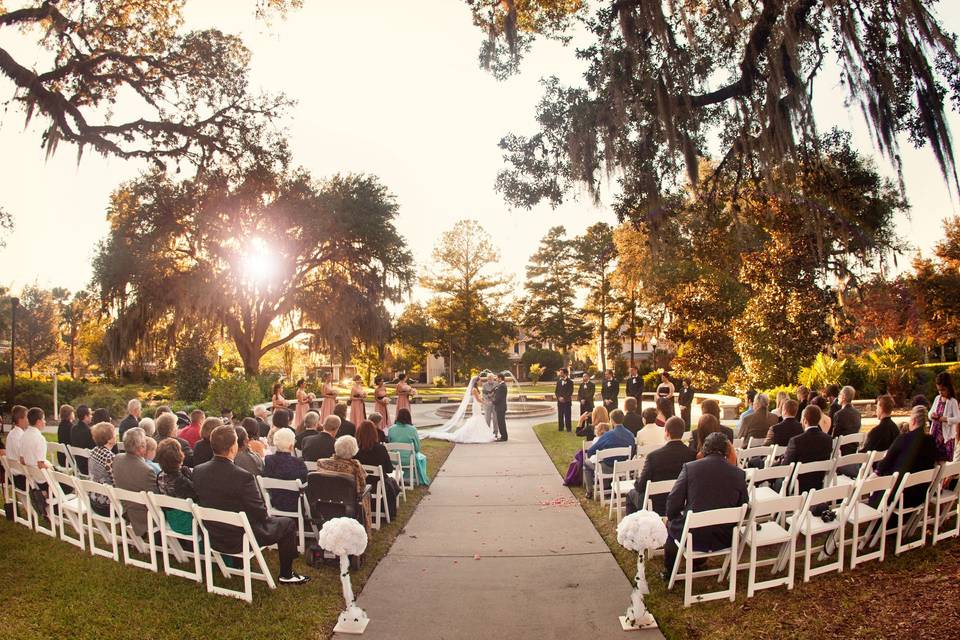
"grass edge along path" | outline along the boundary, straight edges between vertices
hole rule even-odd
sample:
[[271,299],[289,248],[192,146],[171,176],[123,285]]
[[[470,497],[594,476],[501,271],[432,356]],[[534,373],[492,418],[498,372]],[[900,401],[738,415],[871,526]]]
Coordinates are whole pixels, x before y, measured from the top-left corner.
[[[6,584],[3,606],[4,637],[20,640],[45,640],[52,637],[84,639],[137,640],[142,638],[179,640],[191,638],[298,640],[329,638],[343,605],[338,567],[331,565],[314,570],[298,559],[295,569],[313,578],[307,585],[292,587],[278,586],[272,593],[262,581],[254,581],[254,600],[251,605],[235,599],[206,593],[205,585],[162,574],[162,562],[158,574],[85,553],[67,543],[0,519],[0,572]],[[384,557],[430,488],[421,486],[407,493],[407,502],[401,501],[397,519],[371,534],[363,568],[350,574],[355,592],[360,592],[380,560]],[[422,443],[431,476],[435,476],[454,446],[450,442],[427,440]],[[266,560],[277,577],[277,552],[266,551]],[[242,588],[242,581],[234,578],[234,586]]]
[[[960,621],[960,540],[955,538],[949,541],[909,551],[896,558],[889,543],[884,563],[870,562],[853,570],[816,576],[805,585],[802,578],[802,560],[798,565],[795,587],[791,592],[783,587],[759,591],[750,599],[746,599],[746,571],[740,571],[736,600],[701,603],[684,610],[682,583],[669,592],[660,577],[663,566],[662,555],[656,555],[647,563],[650,592],[644,599],[668,640],[708,638],[712,640],[769,639],[875,638],[954,639]],[[632,580],[636,570],[636,556],[616,543],[616,522],[608,516],[608,508],[585,498],[583,487],[570,487],[572,492],[608,546],[627,577]],[[534,431],[561,475],[565,474],[575,452],[581,448],[582,439],[570,433],[559,433],[555,421],[535,425]],[[701,590],[705,585],[701,579],[694,586]]]

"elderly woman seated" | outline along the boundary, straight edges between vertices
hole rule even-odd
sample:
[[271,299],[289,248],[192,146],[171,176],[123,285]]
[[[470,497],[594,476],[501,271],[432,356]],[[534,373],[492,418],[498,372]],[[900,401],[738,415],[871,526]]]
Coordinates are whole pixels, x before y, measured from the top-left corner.
[[[196,500],[197,496],[192,483],[192,472],[190,468],[183,465],[185,456],[180,442],[174,438],[166,438],[157,445],[156,460],[162,470],[157,478],[157,487],[160,493],[175,498]],[[187,535],[191,533],[193,517],[191,512],[173,509],[164,509],[164,516],[171,529],[178,533]]]
[[356,480],[357,495],[363,495],[364,524],[369,535],[371,527],[371,510],[369,493],[365,493],[367,475],[361,463],[354,458],[360,449],[355,436],[344,435],[336,439],[334,447],[334,457],[317,460],[318,471],[327,471],[345,474],[352,474]]
[[[99,483],[114,486],[113,470],[112,468],[115,455],[112,450],[116,443],[116,430],[112,422],[104,421],[95,424],[91,429],[91,435],[96,445],[91,451],[89,458],[88,469],[92,480]],[[109,497],[96,493],[91,495],[90,504],[93,510],[100,515],[109,516],[110,512]]]
[[[277,452],[266,457],[263,468],[263,477],[284,480],[298,480],[302,482],[306,481],[308,472],[304,461],[293,456],[293,451],[295,440],[295,434],[292,429],[282,428],[274,433],[273,442]],[[299,493],[290,490],[276,489],[269,489],[272,506],[281,511],[296,512]]]

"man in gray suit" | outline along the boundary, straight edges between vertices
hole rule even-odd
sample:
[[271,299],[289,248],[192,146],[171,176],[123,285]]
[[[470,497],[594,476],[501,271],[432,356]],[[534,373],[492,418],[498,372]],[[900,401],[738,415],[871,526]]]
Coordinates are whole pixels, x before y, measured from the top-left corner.
[[492,430],[495,436],[498,434],[498,426],[496,422],[496,415],[493,403],[493,397],[496,386],[496,381],[495,377],[492,373],[488,373],[485,377],[481,387],[482,407],[483,413],[486,423]]
[[[119,455],[114,459],[112,469],[115,487],[135,492],[146,491],[157,491],[156,474],[145,461],[148,437],[141,428],[137,427],[126,430],[123,437],[124,453]],[[124,502],[123,506],[127,517],[137,535],[143,537],[147,532],[147,512],[144,506],[133,503]]]
[[[851,404],[857,395],[853,386],[845,386],[840,390],[838,398],[841,408],[833,414],[831,426],[829,435],[834,438],[857,433],[861,430],[861,413]],[[856,452],[858,445],[854,442],[841,448],[841,456]],[[841,472],[846,473],[850,469],[841,469]]]

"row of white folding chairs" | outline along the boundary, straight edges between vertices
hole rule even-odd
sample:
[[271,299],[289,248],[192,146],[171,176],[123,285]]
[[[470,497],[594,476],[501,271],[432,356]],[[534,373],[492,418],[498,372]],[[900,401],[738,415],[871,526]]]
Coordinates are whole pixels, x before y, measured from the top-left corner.
[[[20,523],[52,537],[57,537],[92,554],[120,561],[122,551],[123,563],[157,572],[158,568],[156,538],[159,533],[164,573],[202,583],[201,555],[205,563],[207,591],[252,602],[252,579],[263,580],[273,590],[275,583],[262,553],[265,547],[257,543],[246,514],[201,507],[191,501],[149,492],[133,492],[75,477],[50,468],[40,469],[6,458],[0,458],[11,484],[13,474],[25,475],[27,489],[18,493],[14,509]],[[236,554],[218,551],[203,542],[210,540],[207,523],[233,526],[242,530],[241,548]],[[147,529],[145,538],[138,536],[124,516],[126,506],[132,503],[141,506],[146,510]],[[164,513],[167,509],[181,511],[192,515],[191,534],[178,533],[171,528]],[[45,484],[47,488],[45,517],[50,526],[44,526],[40,514],[36,513],[29,497],[30,490],[38,490]],[[214,579],[214,563],[225,578],[241,576],[245,587],[239,590],[218,586]],[[91,503],[95,500],[109,509],[106,515],[96,512]],[[231,557],[242,562],[242,569],[227,565],[223,557]],[[179,563],[192,562],[192,571],[174,566],[172,559]],[[146,556],[146,560],[134,557],[133,550]],[[97,542],[98,537],[107,547],[100,547]],[[255,560],[258,570],[251,568]]]
[[[844,570],[844,555],[849,544],[850,570],[867,560],[884,560],[887,535],[895,534],[895,555],[925,545],[927,527],[933,526],[932,543],[960,535],[960,505],[956,490],[945,486],[960,479],[960,462],[939,465],[935,469],[905,474],[898,486],[898,475],[861,477],[855,483],[830,486],[797,495],[781,495],[760,499],[751,491],[749,503],[741,507],[687,514],[669,584],[671,590],[678,578],[685,582],[684,605],[721,598],[735,599],[736,573],[731,567],[748,571],[748,598],[757,590],[784,585],[792,590],[796,558],[804,557],[804,582],[819,574]],[[731,547],[704,552],[693,550],[692,530],[716,525],[733,525]],[[716,592],[692,594],[693,578],[716,575],[720,583],[729,574],[728,588]],[[693,571],[693,561],[710,557],[724,557],[722,568]],[[907,489],[927,485],[926,495],[920,505],[910,506],[906,503]],[[785,575],[765,581],[756,581],[757,568],[771,565],[773,575],[786,571]],[[757,549],[775,545],[780,548],[776,558],[757,560]],[[824,545],[834,541],[836,560],[814,566],[813,553],[819,553],[817,562],[829,557]],[[644,506],[651,509],[650,498],[657,493],[661,483],[650,482],[645,492]],[[824,519],[813,512],[820,505],[833,511],[834,519]],[[747,545],[751,547],[749,562],[739,562]],[[890,517],[897,517],[896,531],[889,531],[887,525]],[[910,542],[903,542],[914,534],[919,527],[921,536]],[[821,545],[813,545],[814,537],[827,536]],[[846,525],[852,526],[852,537],[846,541]],[[952,516],[955,523],[948,529],[943,527]],[[803,548],[797,551],[798,537],[803,537]],[[801,465],[789,465],[799,472]]]

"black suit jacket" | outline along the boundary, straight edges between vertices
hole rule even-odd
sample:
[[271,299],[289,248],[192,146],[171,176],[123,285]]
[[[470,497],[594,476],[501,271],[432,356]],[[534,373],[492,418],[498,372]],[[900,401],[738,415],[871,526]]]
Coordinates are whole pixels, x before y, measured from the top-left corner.
[[506,409],[507,403],[508,388],[506,382],[502,381],[499,381],[494,388],[492,396],[493,407],[501,409]]
[[592,405],[594,403],[595,395],[595,386],[593,382],[588,382],[586,383],[581,383],[578,392],[578,399],[581,404],[588,403]]
[[557,380],[555,387],[555,395],[558,401],[563,400],[568,403],[572,401],[574,382],[569,378],[565,380]]
[[892,444],[900,434],[900,430],[892,419],[888,416],[880,420],[876,426],[868,432],[868,433],[861,451],[887,451]]
[[601,396],[604,401],[616,403],[619,395],[619,382],[616,380],[605,380],[602,385]]
[[640,398],[643,390],[643,379],[640,375],[628,377],[626,380],[626,396],[629,397]]
[[333,456],[335,439],[329,434],[325,432],[320,432],[319,434],[311,436],[303,442],[302,457],[303,461],[316,461],[320,459],[329,458]]
[[[861,415],[859,411],[850,404],[843,407],[833,415],[830,436],[835,438],[860,432],[861,427]],[[857,444],[848,444],[841,448],[841,454],[845,455],[856,452]]]
[[[289,528],[288,520],[269,516],[254,476],[226,458],[216,457],[194,468],[192,475],[199,506],[235,512],[245,512],[257,541],[261,545],[275,544]],[[243,531],[234,527],[212,523],[207,526],[214,548],[228,553],[240,551]]]
[[[740,506],[748,501],[745,471],[727,461],[725,456],[710,455],[701,459],[684,464],[673,488],[667,498],[666,511],[670,536],[677,542],[681,537],[687,510],[696,512]],[[694,530],[693,535],[694,549],[703,551],[718,550],[727,547],[731,544],[733,525],[718,525]]]
[[319,429],[305,429],[297,434],[295,438],[295,448],[302,451],[305,441],[310,438],[319,434]]
[[[662,447],[648,454],[639,478],[635,482],[635,489],[638,494],[638,503],[643,498],[647,482],[675,479],[680,475],[683,465],[696,459],[696,454],[681,441],[672,440],[668,442]],[[666,514],[666,506],[667,496],[662,494],[652,497],[652,505],[655,511],[662,516]]]
[[[904,474],[922,471],[933,468],[937,461],[937,451],[933,436],[927,434],[921,429],[917,429],[899,435],[890,446],[885,457],[877,465],[877,475],[889,475],[896,471],[900,473],[897,482],[898,487]],[[904,490],[904,504],[909,507],[920,505],[925,498],[928,485],[918,485]]]
[[802,424],[794,417],[789,417],[770,427],[764,445],[767,446],[773,445],[788,446],[790,440],[794,437],[803,434],[803,429]]
[[[699,429],[693,429],[688,448],[696,454],[701,448],[703,443],[700,436],[701,435]],[[732,444],[734,437],[734,433],[732,428],[720,425],[720,430]]]
[[356,426],[350,420],[343,419],[337,433],[338,438],[342,436],[347,435],[356,436]]
[[641,414],[631,411],[627,411],[624,416],[623,425],[635,435],[644,427]]
[[138,427],[139,423],[139,420],[133,416],[128,414],[118,425],[118,433],[121,438],[126,431],[132,428]]
[[[825,433],[818,427],[811,427],[789,441],[783,460],[783,464],[789,464],[797,462],[811,462],[830,459],[832,455],[833,441],[831,437]],[[801,475],[798,479],[800,493],[814,489],[823,488],[824,472],[814,472]]]
[[[70,445],[75,447],[87,449],[92,449],[97,446],[93,440],[89,425],[82,421],[78,421],[71,427],[70,436]],[[77,456],[76,461],[77,467],[82,474],[88,474],[88,459]]]
[[695,390],[691,387],[682,388],[678,393],[678,404],[682,407],[688,409],[692,407],[694,396],[695,398]]

